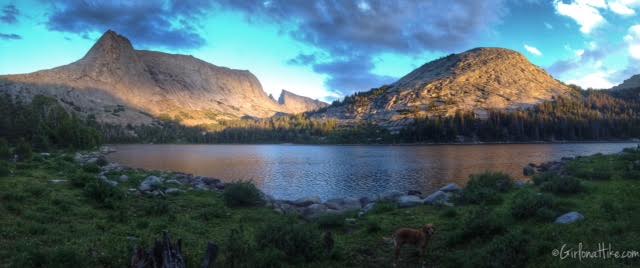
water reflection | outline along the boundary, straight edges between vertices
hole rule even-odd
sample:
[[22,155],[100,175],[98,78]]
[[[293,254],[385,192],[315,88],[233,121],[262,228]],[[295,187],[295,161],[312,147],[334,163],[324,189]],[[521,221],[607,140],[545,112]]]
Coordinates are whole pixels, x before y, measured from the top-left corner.
[[424,192],[431,192],[449,182],[464,184],[469,175],[487,170],[504,171],[517,178],[522,178],[522,167],[531,162],[537,163],[559,159],[565,156],[588,155],[596,153],[613,153],[637,145],[633,143],[599,143],[595,144],[534,144],[512,145],[445,145],[423,146],[318,146],[296,145],[116,145],[117,152],[109,156],[110,160],[130,166],[150,169],[178,171],[219,178],[225,181],[252,180],[263,190],[278,198],[291,199],[305,196],[318,195],[324,199],[347,196],[372,196],[390,190],[420,190]]

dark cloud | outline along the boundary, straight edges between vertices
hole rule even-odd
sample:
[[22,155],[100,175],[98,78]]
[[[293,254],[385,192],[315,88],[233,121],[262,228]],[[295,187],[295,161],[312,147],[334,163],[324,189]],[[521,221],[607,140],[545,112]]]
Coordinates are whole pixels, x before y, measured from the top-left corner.
[[316,55],[314,54],[300,54],[294,58],[288,60],[287,63],[293,65],[309,65],[316,62]]
[[[425,1],[417,0],[397,1],[377,0],[343,1],[322,0],[314,1],[286,0],[248,0],[244,1],[228,0],[218,0],[221,7],[244,12],[249,21],[261,23],[265,22],[279,25],[283,31],[297,40],[314,46],[329,54],[329,58],[335,58],[341,60],[328,60],[330,65],[348,65],[344,59],[355,62],[348,64],[355,65],[360,64],[369,68],[357,71],[370,74],[373,67],[371,63],[373,57],[377,54],[386,52],[415,55],[427,50],[448,52],[457,50],[468,45],[469,41],[476,37],[491,25],[500,21],[500,17],[505,13],[504,0],[439,0]],[[341,89],[362,90],[362,88],[350,88],[355,85],[367,84],[365,80],[357,83],[347,83],[348,77],[340,77],[336,82],[327,82]],[[376,76],[364,77],[358,76],[353,79],[372,79],[365,88],[377,86]],[[317,66],[313,69],[322,69]]]
[[17,18],[20,14],[20,12],[14,5],[8,4],[10,5],[5,5],[2,10],[2,14],[0,17],[0,21],[1,21],[8,24],[12,24],[17,22]]
[[388,76],[383,76],[375,74],[370,71],[375,67],[370,58],[368,60],[366,59],[355,59],[335,60],[324,63],[313,63],[312,67],[315,72],[328,75],[330,77],[325,81],[326,87],[345,93],[356,91],[368,90],[372,87],[376,87],[394,82],[396,78]]
[[17,34],[8,34],[0,33],[0,39],[5,40],[19,40],[23,37]]
[[607,57],[612,49],[616,49],[609,47],[599,47],[594,49],[585,50],[582,55],[576,57],[571,59],[557,61],[547,68],[547,71],[556,77],[585,66],[586,64],[590,64],[602,60]]
[[81,36],[86,36],[90,33],[101,33],[107,30],[111,29],[124,35],[133,40],[134,45],[163,47],[173,49],[188,49],[201,47],[206,43],[204,39],[190,22],[203,15],[213,4],[209,1],[188,0],[183,2],[178,0],[165,2],[161,1],[93,1],[72,0],[68,1],[58,2],[53,5],[47,21],[47,26],[50,30],[77,34]]

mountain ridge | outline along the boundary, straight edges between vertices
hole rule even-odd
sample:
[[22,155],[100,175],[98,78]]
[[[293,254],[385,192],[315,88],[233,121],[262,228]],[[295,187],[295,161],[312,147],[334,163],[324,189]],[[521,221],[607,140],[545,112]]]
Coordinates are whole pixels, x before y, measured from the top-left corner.
[[177,120],[186,125],[214,124],[224,120],[235,119],[246,116],[255,117],[269,117],[277,113],[293,113],[294,109],[281,105],[267,95],[257,78],[250,71],[232,69],[215,65],[188,55],[174,54],[144,50],[135,50],[129,40],[113,31],[107,30],[80,60],[66,65],[32,73],[0,76],[0,88],[16,94],[30,96],[37,94],[52,96],[71,108],[85,114],[96,114],[98,121],[117,124],[148,124],[158,117],[169,117]]

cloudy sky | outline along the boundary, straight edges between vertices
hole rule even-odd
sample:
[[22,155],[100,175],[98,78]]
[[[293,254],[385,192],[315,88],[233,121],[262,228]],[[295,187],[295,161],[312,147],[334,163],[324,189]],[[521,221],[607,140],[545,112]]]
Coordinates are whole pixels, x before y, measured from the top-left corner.
[[439,57],[481,46],[504,47],[521,52],[534,63],[546,69],[560,80],[587,88],[608,88],[640,71],[640,4],[640,0],[434,0],[430,1],[348,0],[226,0],[208,1],[186,0],[148,1],[84,1],[0,0],[0,74],[25,73],[66,64],[81,58],[104,31],[112,29],[128,37],[136,48],[192,55],[217,65],[249,70],[257,76],[267,92],[276,95],[283,89],[328,101],[391,82],[423,64]]

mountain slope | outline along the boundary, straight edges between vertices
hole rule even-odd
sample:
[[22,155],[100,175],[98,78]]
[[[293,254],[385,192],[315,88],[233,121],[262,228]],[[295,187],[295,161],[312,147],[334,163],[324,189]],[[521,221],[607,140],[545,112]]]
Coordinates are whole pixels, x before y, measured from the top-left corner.
[[27,97],[39,94],[54,96],[68,107],[85,114],[95,114],[99,121],[118,124],[146,124],[152,121],[151,117],[169,117],[177,119],[187,125],[219,122],[221,120],[239,118],[244,116],[259,117],[269,117],[278,112],[291,113],[289,109],[268,97],[257,78],[248,71],[231,69],[214,65],[190,56],[140,50],[135,50],[128,39],[112,31],[107,31],[82,59],[68,65],[29,74],[0,76],[0,90],[4,90]]
[[403,77],[393,84],[349,97],[342,102],[328,107],[326,111],[311,115],[317,118],[336,118],[346,120],[366,120],[389,127],[406,125],[414,119],[429,116],[450,116],[459,111],[473,112],[479,117],[486,117],[488,109],[512,109],[525,108],[560,95],[569,95],[575,91],[548,75],[545,71],[529,62],[523,55],[511,50],[499,48],[477,48],[459,54],[455,54],[427,63]]
[[640,75],[634,75],[629,78],[625,80],[620,84],[611,88],[612,90],[629,89],[636,88],[640,88]]
[[312,111],[328,106],[328,104],[324,102],[295,94],[286,90],[282,90],[282,91],[278,99],[278,103],[283,106],[289,111],[293,113],[299,113],[307,111]]

